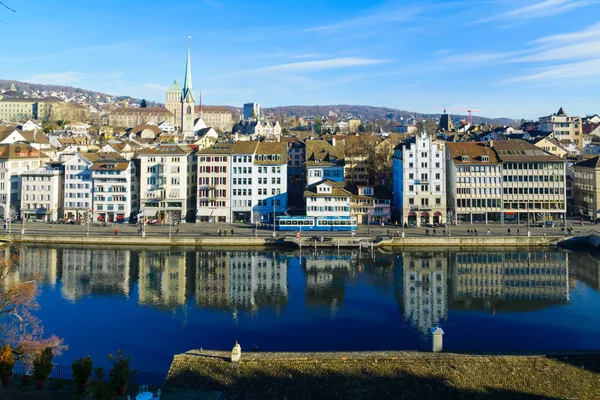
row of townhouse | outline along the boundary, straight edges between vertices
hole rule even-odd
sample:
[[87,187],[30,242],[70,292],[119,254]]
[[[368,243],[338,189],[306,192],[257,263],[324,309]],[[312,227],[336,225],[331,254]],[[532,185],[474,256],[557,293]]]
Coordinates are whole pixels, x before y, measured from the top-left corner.
[[450,143],[429,136],[423,133],[396,147],[394,154],[394,202],[401,223],[418,226],[451,222],[523,222],[529,218],[535,220],[564,220],[566,212],[567,194],[566,185],[567,165],[566,161],[550,154],[532,144],[522,140]]
[[197,219],[201,222],[237,222],[241,221],[257,223],[273,221],[274,216],[283,214],[287,209],[288,157],[288,145],[284,142],[237,142],[233,143],[220,143],[198,152],[198,167]]

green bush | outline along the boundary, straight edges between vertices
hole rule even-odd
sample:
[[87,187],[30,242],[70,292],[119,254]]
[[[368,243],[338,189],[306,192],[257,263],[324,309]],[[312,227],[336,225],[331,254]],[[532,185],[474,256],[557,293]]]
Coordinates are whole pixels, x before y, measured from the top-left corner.
[[34,358],[33,363],[33,380],[46,380],[49,376],[53,368],[52,360],[53,358],[52,348],[46,347],[43,351]]
[[127,384],[129,380],[137,371],[132,370],[129,364],[131,355],[124,355],[123,351],[120,349],[116,355],[111,354],[108,357],[111,362],[113,367],[109,374],[111,386],[116,388],[121,387]]
[[91,357],[87,356],[86,358],[81,358],[74,361],[71,366],[72,366],[74,380],[78,383],[82,384],[88,382],[89,378],[91,375],[93,367],[93,362]]

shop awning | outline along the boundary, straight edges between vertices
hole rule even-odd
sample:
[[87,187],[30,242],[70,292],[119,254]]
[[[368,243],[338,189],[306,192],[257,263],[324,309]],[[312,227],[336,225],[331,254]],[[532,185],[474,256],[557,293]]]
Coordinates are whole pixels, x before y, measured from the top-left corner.
[[441,216],[442,215],[441,212],[437,211],[435,213],[434,211],[434,216]]

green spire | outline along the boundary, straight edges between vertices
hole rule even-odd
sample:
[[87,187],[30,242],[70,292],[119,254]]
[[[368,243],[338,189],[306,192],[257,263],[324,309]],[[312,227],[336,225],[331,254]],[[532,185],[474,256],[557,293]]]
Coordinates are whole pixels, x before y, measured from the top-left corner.
[[193,96],[192,81],[191,69],[190,50],[190,41],[191,37],[189,35],[188,40],[187,59],[184,83],[182,94],[182,100],[186,100],[188,97],[194,102]]

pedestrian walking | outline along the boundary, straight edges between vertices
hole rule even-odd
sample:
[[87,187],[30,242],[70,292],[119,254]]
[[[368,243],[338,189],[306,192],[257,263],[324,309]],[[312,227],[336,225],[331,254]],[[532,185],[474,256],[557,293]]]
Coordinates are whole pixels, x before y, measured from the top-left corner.
[[446,236],[446,230],[444,227],[443,231],[443,235]]
[[231,236],[234,236],[234,229],[231,229]]
[[115,232],[114,230],[115,236],[117,236],[119,231],[118,232],[118,228],[115,228]]
[[426,234],[428,237],[429,233],[429,228],[426,228]]
[[399,236],[399,229],[396,229],[396,236]]
[[488,226],[487,231],[487,232],[488,237],[491,233],[490,234],[490,229]]
[[221,234],[221,231],[220,227],[217,231],[217,234],[220,238]]
[[391,235],[390,234],[390,230],[388,228],[387,232],[387,236]]
[[433,235],[436,236],[436,230],[437,229],[433,228]]
[[370,235],[370,226],[368,229],[368,235]]
[[467,232],[470,237],[471,234],[471,230],[469,229],[467,229]]
[[476,227],[474,230],[474,235],[477,236],[478,236],[478,231]]
[[179,226],[177,226],[175,232],[176,232],[176,236],[179,232]]
[[520,235],[520,227],[517,227],[517,234]]
[[223,233],[226,238],[227,234],[227,230],[224,229],[223,232]]
[[511,232],[509,227],[508,229],[507,227],[507,232],[508,236],[510,236],[510,232]]

